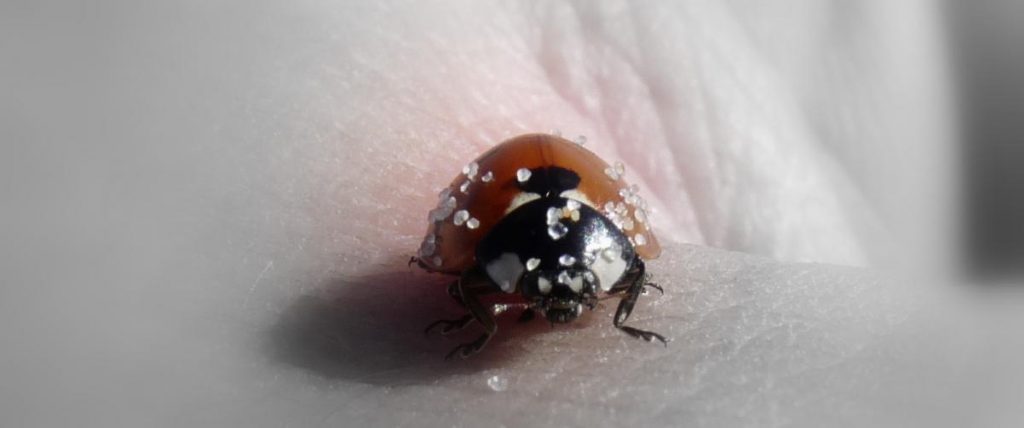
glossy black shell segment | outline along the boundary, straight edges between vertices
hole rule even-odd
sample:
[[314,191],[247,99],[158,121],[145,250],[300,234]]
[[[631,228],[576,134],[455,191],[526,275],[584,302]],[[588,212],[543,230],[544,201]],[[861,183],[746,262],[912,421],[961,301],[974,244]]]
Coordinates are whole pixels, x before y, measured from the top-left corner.
[[[563,270],[582,271],[587,270],[587,261],[600,256],[595,253],[611,246],[619,248],[622,259],[632,261],[636,256],[634,248],[625,234],[601,213],[580,202],[578,220],[564,218],[559,221],[567,227],[564,235],[555,240],[549,233],[548,212],[550,208],[561,209],[569,203],[569,199],[557,196],[551,196],[530,201],[507,214],[480,242],[476,250],[477,263],[483,266],[507,253],[514,253],[522,263],[532,258],[540,259],[540,264],[532,270],[552,272]],[[573,266],[562,265],[559,260],[563,255],[570,255],[576,260]],[[610,288],[615,284],[608,284],[605,288]]]

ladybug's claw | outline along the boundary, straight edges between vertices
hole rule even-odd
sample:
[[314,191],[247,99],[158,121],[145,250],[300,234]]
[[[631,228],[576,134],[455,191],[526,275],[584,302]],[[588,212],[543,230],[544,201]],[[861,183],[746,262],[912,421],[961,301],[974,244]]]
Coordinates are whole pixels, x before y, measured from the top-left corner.
[[440,331],[440,335],[447,335],[465,328],[474,321],[473,315],[468,314],[457,320],[439,320],[432,323],[425,328],[424,334],[429,334],[431,330],[438,326],[443,326]]
[[475,341],[459,345],[452,350],[445,358],[447,361],[458,355],[460,358],[464,359],[480,351],[490,338],[491,334],[483,334]]
[[656,340],[660,341],[663,345],[667,346],[668,340],[663,336],[657,333],[652,332],[638,329],[632,327],[626,326],[620,326],[619,329],[631,336],[642,339],[649,342]]
[[654,283],[647,282],[643,284],[646,287],[650,287],[655,289],[659,291],[662,296],[664,295],[664,289],[660,286],[659,285]]

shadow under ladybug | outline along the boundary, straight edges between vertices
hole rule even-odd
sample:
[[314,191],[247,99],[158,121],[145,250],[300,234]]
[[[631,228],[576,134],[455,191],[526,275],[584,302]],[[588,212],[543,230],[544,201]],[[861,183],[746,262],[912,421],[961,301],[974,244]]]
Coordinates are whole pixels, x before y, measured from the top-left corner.
[[[454,303],[443,293],[444,285],[438,279],[398,271],[347,276],[317,287],[318,292],[297,297],[281,314],[265,334],[264,350],[274,362],[302,369],[326,378],[347,380],[378,385],[398,385],[422,383],[456,374],[470,374],[501,366],[514,356],[503,347],[462,364],[447,364],[437,356],[451,345],[432,340],[423,333],[422,327],[440,312],[455,310]],[[500,338],[501,342],[543,332],[543,328],[516,329],[516,334]]]

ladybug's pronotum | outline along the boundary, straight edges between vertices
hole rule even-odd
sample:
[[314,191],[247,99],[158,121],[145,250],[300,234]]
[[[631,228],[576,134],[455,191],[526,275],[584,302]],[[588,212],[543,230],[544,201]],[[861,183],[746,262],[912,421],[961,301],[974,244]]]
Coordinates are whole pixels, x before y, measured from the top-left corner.
[[449,354],[465,357],[481,350],[497,329],[492,309],[481,302],[480,295],[497,292],[521,295],[524,300],[523,320],[530,319],[537,310],[553,323],[568,323],[581,315],[584,307],[592,309],[603,296],[622,294],[613,325],[631,336],[666,343],[664,336],[624,325],[644,287],[662,288],[647,282],[644,261],[659,257],[660,246],[652,233],[646,213],[646,202],[624,181],[622,164],[611,166],[580,145],[549,134],[529,134],[503,142],[464,167],[461,174],[440,193],[438,205],[429,214],[429,230],[414,261],[426,271],[459,276],[448,288],[449,294],[470,313],[459,319],[434,322],[427,330],[440,325],[444,334],[459,330],[476,321],[486,330],[476,341],[459,345]]

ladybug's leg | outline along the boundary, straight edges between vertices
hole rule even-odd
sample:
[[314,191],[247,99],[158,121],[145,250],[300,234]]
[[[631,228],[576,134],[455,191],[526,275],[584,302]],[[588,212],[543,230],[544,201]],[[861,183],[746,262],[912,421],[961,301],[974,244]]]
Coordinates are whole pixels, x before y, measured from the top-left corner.
[[[447,335],[461,330],[467,327],[475,321],[475,317],[470,313],[458,319],[450,320],[439,320],[432,323],[425,328],[424,333],[427,334],[438,326],[442,326],[440,333],[442,335]],[[461,307],[466,308],[460,289],[461,279],[454,281],[448,285],[447,291],[451,298]],[[489,286],[486,282],[475,283],[476,295],[481,295],[493,292],[494,288]]]
[[431,330],[438,326],[443,326],[440,331],[440,335],[447,335],[463,329],[473,322],[474,318],[472,314],[468,314],[458,319],[452,320],[438,320],[432,323],[425,328],[424,333],[429,334]]
[[531,321],[535,318],[536,314],[534,309],[527,307],[520,315],[516,322],[525,323]]
[[619,304],[613,321],[615,326],[624,332],[634,337],[643,339],[650,342],[656,339],[667,345],[667,339],[663,336],[657,333],[638,329],[623,325],[631,313],[638,298],[647,284],[647,279],[644,262],[636,257],[634,264],[634,269],[629,272],[625,282],[630,285],[625,290],[625,294]]
[[447,360],[456,355],[465,358],[480,351],[497,331],[497,325],[491,311],[480,302],[479,297],[494,290],[477,269],[473,269],[465,274],[459,281],[458,288],[464,305],[469,311],[471,316],[484,328],[485,332],[474,341],[462,344],[453,349],[446,357]]

